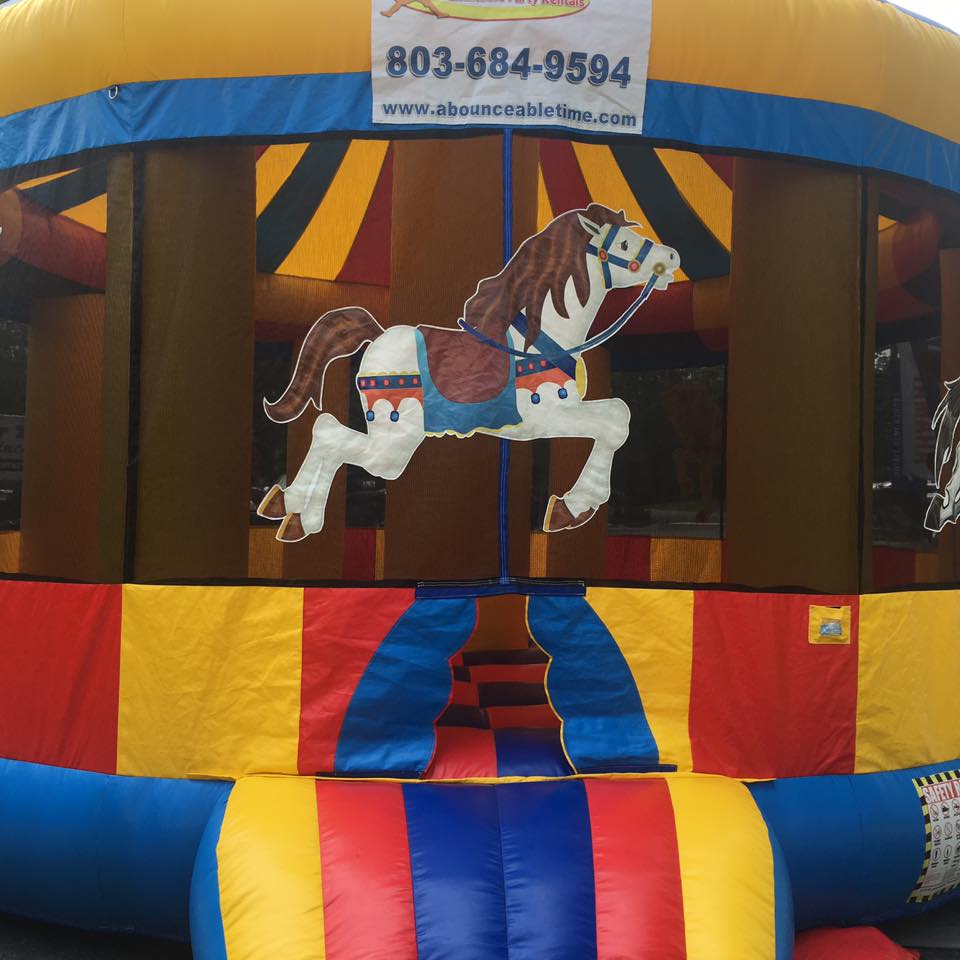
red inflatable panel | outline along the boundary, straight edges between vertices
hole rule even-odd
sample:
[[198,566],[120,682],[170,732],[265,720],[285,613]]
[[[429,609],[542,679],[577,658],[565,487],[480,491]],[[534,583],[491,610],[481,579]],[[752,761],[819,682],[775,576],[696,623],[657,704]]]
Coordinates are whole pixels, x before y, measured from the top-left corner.
[[592,834],[596,898],[597,960],[618,960],[624,956],[660,960],[682,960],[686,957],[685,926],[675,820],[670,794],[664,780],[631,783],[595,780],[586,782]]
[[415,960],[418,954],[413,899],[411,867],[403,793],[396,784],[317,781],[317,803],[323,883],[325,948],[327,960]]
[[827,928],[805,932],[799,935],[796,942],[794,960],[920,960],[920,953],[898,946],[875,927],[859,927],[844,929]]
[[[855,756],[859,601],[857,597],[814,597],[698,591],[695,596],[693,656],[689,722],[694,769],[700,772],[761,779],[779,777],[853,773]],[[809,606],[851,606],[851,639],[845,644],[811,644],[808,637]]]
[[0,583],[0,700],[0,756],[9,759],[116,774],[121,607],[121,587],[13,581]]

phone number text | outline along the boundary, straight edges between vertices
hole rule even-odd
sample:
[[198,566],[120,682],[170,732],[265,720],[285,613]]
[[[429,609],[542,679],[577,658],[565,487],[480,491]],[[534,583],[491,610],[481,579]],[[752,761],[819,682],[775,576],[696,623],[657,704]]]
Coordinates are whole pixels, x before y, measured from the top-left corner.
[[471,48],[464,59],[455,59],[450,47],[439,46],[431,50],[423,46],[416,46],[408,50],[405,46],[394,45],[387,52],[386,72],[389,77],[400,78],[409,74],[415,77],[433,76],[441,80],[460,73],[477,80],[486,76],[497,78],[516,76],[523,80],[532,76],[542,76],[553,83],[564,80],[572,84],[588,83],[597,87],[611,82],[625,89],[631,84],[630,57],[623,57],[613,66],[609,57],[602,53],[590,54],[580,51],[564,52],[556,49],[548,51],[541,60],[532,61],[530,48],[525,48],[514,54],[503,47],[494,47],[489,50],[481,46]]

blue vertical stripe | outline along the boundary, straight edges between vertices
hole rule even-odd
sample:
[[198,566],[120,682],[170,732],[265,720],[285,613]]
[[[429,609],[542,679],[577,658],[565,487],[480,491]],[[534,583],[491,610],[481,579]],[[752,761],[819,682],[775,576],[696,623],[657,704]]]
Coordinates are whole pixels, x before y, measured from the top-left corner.
[[560,729],[521,729],[507,728],[494,731],[498,770],[499,777],[568,776],[573,773],[561,747]]
[[552,659],[546,681],[551,702],[563,721],[563,735],[567,754],[579,773],[602,772],[640,772],[660,769],[658,747],[647,720],[639,693],[629,668],[613,637],[583,597],[530,596],[528,603],[528,622],[534,639]]
[[406,784],[403,788],[407,820],[419,960],[507,960],[505,906],[496,793],[491,787],[445,786]]
[[230,793],[224,793],[211,815],[210,820],[201,839],[194,866],[190,890],[190,904],[189,908],[191,949],[195,960],[227,960],[227,956],[220,898],[217,849]]
[[589,960],[596,957],[596,911],[591,828],[585,787],[581,781],[550,782],[504,785],[496,787],[500,816],[507,925],[509,960]]
[[[509,580],[509,489],[510,441],[502,438],[499,443],[500,464],[499,481],[499,575],[502,582]],[[508,263],[513,254],[513,131],[506,128],[503,133],[503,263]]]
[[385,775],[419,778],[425,771],[433,755],[435,744],[435,722],[448,703],[452,687],[451,659],[467,642],[473,631],[477,614],[475,598],[465,599],[417,599],[396,623],[371,659],[352,697],[342,726],[335,757],[335,773],[366,776]]

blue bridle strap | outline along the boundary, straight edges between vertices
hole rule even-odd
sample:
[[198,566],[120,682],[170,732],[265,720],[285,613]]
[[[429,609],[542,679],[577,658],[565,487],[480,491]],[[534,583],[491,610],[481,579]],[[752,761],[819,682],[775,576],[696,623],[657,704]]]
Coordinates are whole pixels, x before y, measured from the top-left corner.
[[628,260],[611,253],[611,249],[619,232],[620,227],[612,226],[599,249],[592,244],[588,246],[587,252],[599,258],[605,289],[612,289],[613,285],[611,266],[615,265],[630,270],[631,264],[636,263],[638,270],[649,255],[654,245],[652,240],[645,238],[637,255],[633,260]]

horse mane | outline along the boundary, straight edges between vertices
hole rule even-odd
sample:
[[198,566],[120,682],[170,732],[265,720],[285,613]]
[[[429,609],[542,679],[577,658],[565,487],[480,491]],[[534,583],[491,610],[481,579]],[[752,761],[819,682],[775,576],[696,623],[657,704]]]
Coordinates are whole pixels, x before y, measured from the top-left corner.
[[594,203],[582,210],[571,210],[559,216],[542,231],[524,242],[499,274],[480,281],[475,293],[465,304],[464,321],[486,336],[502,342],[509,327],[521,311],[526,312],[527,328],[525,348],[529,348],[540,333],[542,312],[548,293],[558,314],[566,318],[564,292],[568,281],[572,276],[578,298],[582,304],[589,298],[590,288],[586,257],[586,250],[592,238],[579,221],[580,214],[602,227],[609,224],[619,227],[636,226],[621,212],[617,213],[602,205]]
[[934,474],[938,489],[942,489],[960,466],[957,462],[956,448],[960,443],[960,378],[944,383],[947,391],[936,411],[932,423],[932,428],[937,431],[934,458]]

